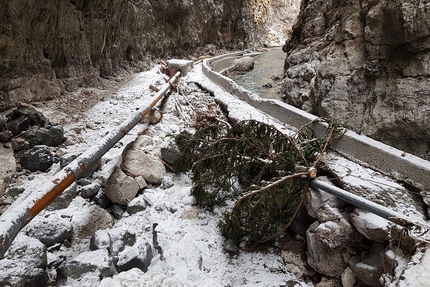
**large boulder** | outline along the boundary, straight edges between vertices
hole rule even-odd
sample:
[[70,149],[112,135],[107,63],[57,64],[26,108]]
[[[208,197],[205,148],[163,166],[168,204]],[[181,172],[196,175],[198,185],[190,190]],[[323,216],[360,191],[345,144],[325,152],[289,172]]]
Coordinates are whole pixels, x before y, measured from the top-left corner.
[[114,171],[106,182],[105,185],[105,191],[106,195],[113,203],[117,203],[123,205],[127,205],[136,195],[139,189],[139,185],[137,183],[134,179],[123,172],[120,167],[115,167]]
[[164,165],[160,161],[158,158],[152,155],[148,154],[144,151],[145,147],[146,141],[145,137],[139,137],[136,141],[128,145],[124,150],[122,156],[123,158],[121,166],[124,172],[134,177],[142,176],[146,182],[154,184],[160,184],[162,181],[166,173],[166,169]]

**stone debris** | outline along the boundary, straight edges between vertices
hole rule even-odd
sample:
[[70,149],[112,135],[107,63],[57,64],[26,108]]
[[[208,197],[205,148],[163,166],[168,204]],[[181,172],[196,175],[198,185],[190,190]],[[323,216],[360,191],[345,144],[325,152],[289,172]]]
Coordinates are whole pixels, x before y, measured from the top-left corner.
[[31,149],[24,152],[20,157],[20,163],[22,167],[29,170],[33,172],[38,171],[46,172],[50,168],[54,162],[54,156],[50,150],[47,146],[36,146]]
[[48,247],[54,245],[58,243],[63,243],[66,239],[71,240],[73,233],[73,226],[67,218],[63,218],[54,215],[54,216],[45,217],[41,216],[37,217],[28,224],[23,230],[28,236],[33,237],[39,240]]
[[136,195],[139,189],[139,186],[135,180],[122,171],[120,167],[115,167],[114,171],[105,184],[105,189],[106,195],[113,203],[117,203],[123,205],[127,205]]

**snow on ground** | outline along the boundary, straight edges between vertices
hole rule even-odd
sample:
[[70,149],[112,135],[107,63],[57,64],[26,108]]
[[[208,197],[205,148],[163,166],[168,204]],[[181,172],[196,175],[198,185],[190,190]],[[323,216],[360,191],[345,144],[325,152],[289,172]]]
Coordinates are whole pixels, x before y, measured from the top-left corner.
[[[146,274],[142,274],[134,269],[103,280],[100,286],[125,286],[118,283],[127,280],[126,286],[154,286],[154,280],[160,276],[168,281],[177,282],[172,285],[163,284],[158,281],[159,286],[179,286],[181,282],[185,286],[284,286],[288,280],[294,279],[295,275],[286,271],[280,256],[272,253],[248,252],[242,251],[238,254],[231,255],[224,251],[224,241],[219,232],[217,225],[222,215],[222,210],[216,210],[212,213],[200,210],[193,206],[194,198],[190,196],[191,180],[185,175],[168,174],[167,180],[174,184],[170,187],[151,186],[139,195],[153,203],[145,210],[132,215],[127,215],[115,222],[113,229],[124,229],[133,230],[139,240],[145,240],[152,244],[152,225],[157,222],[158,241],[163,253],[155,256]],[[158,73],[158,67],[152,70],[138,74],[110,97],[106,97],[86,112],[82,117],[76,116],[64,128],[69,139],[67,145],[60,147],[57,152],[61,155],[69,153],[82,152],[97,144],[99,140],[142,106],[148,106],[156,93],[148,89],[150,84],[160,86],[165,82],[163,76]],[[193,122],[192,109],[198,105],[204,106],[215,100],[203,92],[201,98],[186,98],[174,92],[169,99],[162,122],[156,125],[139,124],[112,149],[103,158],[104,165],[102,170],[97,172],[92,176],[97,180],[105,180],[115,165],[120,163],[122,149],[147,128],[153,139],[153,145],[147,149],[157,154],[161,145],[165,143],[169,134],[175,134],[190,126]],[[56,163],[48,173],[34,173],[30,176],[21,176],[14,185],[22,185],[26,190],[27,195],[38,188],[42,182],[49,181],[60,168]],[[63,258],[73,258],[89,249],[89,240],[73,240],[70,248],[63,247],[47,256],[51,262]],[[87,274],[81,278],[75,279],[69,278],[57,286],[97,286],[99,282],[98,275]],[[240,108],[235,113],[242,113],[242,118],[256,118],[267,122],[267,117],[243,102],[234,104]],[[79,208],[83,199],[78,196],[62,216],[66,217],[80,214],[75,218],[86,218]],[[47,216],[52,211],[44,211],[38,216]],[[180,80],[194,82],[189,77]],[[225,92],[217,90],[218,96]],[[178,107],[178,102],[184,105]]]

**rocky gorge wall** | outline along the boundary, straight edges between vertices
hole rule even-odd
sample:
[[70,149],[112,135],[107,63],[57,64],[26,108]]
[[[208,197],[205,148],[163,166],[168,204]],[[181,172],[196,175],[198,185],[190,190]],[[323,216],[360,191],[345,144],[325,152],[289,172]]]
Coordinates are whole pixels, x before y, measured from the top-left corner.
[[283,47],[287,55],[283,88],[284,97],[287,102],[319,116],[334,118],[346,123],[353,130],[427,159],[430,158],[430,19],[430,0],[365,0],[359,1],[345,0],[315,1],[303,0],[299,17],[293,28],[293,36]]
[[221,47],[243,47],[251,41],[249,25],[253,25],[251,4],[244,0],[235,1],[225,0],[156,0],[131,0],[127,1],[113,0],[102,1],[74,0],[35,1],[31,0],[0,0],[0,112],[22,102],[39,101],[57,97],[80,86],[93,86],[99,77],[112,77],[120,71],[139,71],[148,67],[151,58],[191,53],[200,47],[202,54],[211,52],[204,49],[205,44],[214,43]]

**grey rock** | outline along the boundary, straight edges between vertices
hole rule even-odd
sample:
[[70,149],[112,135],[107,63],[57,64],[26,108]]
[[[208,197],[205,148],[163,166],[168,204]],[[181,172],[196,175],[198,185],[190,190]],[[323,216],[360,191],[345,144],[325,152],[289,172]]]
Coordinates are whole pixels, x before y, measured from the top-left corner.
[[234,60],[233,64],[235,72],[236,71],[243,72],[252,70],[254,67],[254,58],[249,56],[245,56]]
[[343,254],[347,253],[345,249],[340,247],[336,248],[332,248],[323,242],[316,232],[317,227],[321,224],[317,221],[310,226],[306,234],[308,249],[307,256],[308,254],[308,264],[318,272],[327,276],[332,277],[340,276],[343,272],[347,265],[343,257]]
[[166,147],[162,147],[160,151],[161,151],[161,156],[163,160],[170,164],[173,164],[175,159],[179,157],[181,154],[176,144],[172,141]]
[[99,184],[95,183],[90,183],[90,184],[82,186],[83,185],[79,185],[77,190],[80,195],[85,198],[89,198],[97,194],[101,187]]
[[367,211],[356,208],[351,215],[351,222],[358,231],[372,241],[383,242],[388,240],[390,231],[390,222],[385,219]]
[[33,172],[38,171],[46,172],[52,165],[54,161],[53,156],[48,147],[44,146],[34,146],[31,150],[25,151],[22,155],[20,159],[20,164],[25,168]]
[[77,279],[88,273],[93,273],[103,278],[111,276],[116,273],[112,260],[108,253],[107,249],[99,249],[99,250],[83,252],[74,258],[64,263],[64,264],[60,269],[61,276]]
[[136,195],[139,189],[139,185],[137,183],[134,179],[123,172],[120,167],[115,167],[114,171],[106,182],[105,185],[105,189],[106,195],[113,203],[117,203],[123,205],[127,205]]
[[111,237],[108,231],[106,230],[99,230],[94,233],[90,240],[90,248],[92,251],[100,249],[105,249],[109,251],[111,248]]
[[239,250],[236,244],[233,240],[229,239],[224,242],[224,250],[228,252],[229,253],[237,253]]
[[[114,225],[114,220],[110,214],[105,210],[96,205],[89,203],[81,197],[76,197],[69,206],[65,213],[70,212],[71,220],[74,230],[74,237],[84,239],[88,239],[98,230],[103,229],[110,228]],[[81,212],[75,212],[76,208]]]
[[33,286],[47,286],[48,282],[48,275],[46,271],[47,265],[47,255],[46,246],[36,239],[22,234],[19,234],[13,242],[5,256],[0,262],[0,286],[7,286],[22,287]]
[[377,287],[383,287],[379,280],[384,271],[382,260],[383,255],[385,252],[385,247],[379,243],[375,243],[370,250],[367,258],[360,262],[350,267],[355,276],[368,286]]
[[57,243],[62,243],[66,239],[70,240],[73,234],[73,227],[71,223],[67,220],[57,216],[53,216],[45,217],[38,216],[30,222],[24,230],[27,235],[35,238],[39,240],[48,247],[53,245]]
[[153,257],[152,246],[148,243],[143,244],[136,244],[132,246],[128,246],[122,251],[118,255],[118,260],[116,264],[118,271],[121,272],[129,270],[135,268],[137,268],[145,272],[147,271]]
[[166,169],[164,165],[160,162],[158,158],[152,155],[146,153],[141,149],[139,145],[131,144],[125,148],[122,155],[123,159],[121,166],[124,172],[134,177],[142,176],[146,182],[154,184],[160,184],[162,180],[166,173]]

